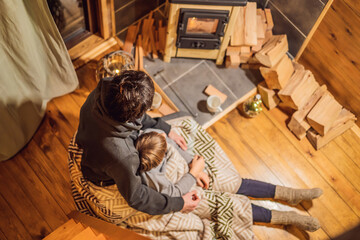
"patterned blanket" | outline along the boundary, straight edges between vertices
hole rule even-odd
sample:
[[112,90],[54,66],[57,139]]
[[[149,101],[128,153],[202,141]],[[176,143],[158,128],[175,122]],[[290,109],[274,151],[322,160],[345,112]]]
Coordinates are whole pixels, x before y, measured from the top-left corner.
[[[206,169],[210,177],[210,186],[208,191],[196,186],[193,187],[201,198],[199,205],[193,212],[186,214],[178,212],[170,213],[165,215],[153,216],[137,211],[129,206],[119,192],[116,186],[99,187],[84,179],[80,169],[82,151],[76,144],[73,137],[69,146],[69,165],[73,195],[78,210],[83,213],[98,217],[109,222],[125,227],[154,239],[254,239],[251,228],[252,224],[252,213],[250,201],[247,197],[235,194],[241,183],[241,179],[231,162],[220,147],[210,135],[198,124],[191,118],[187,117],[172,120],[168,122],[176,132],[184,137],[188,145],[188,150],[196,154],[204,156],[206,163]],[[176,182],[183,174],[189,170],[185,161],[177,151],[169,144],[166,156],[168,160],[166,175],[171,181]]]

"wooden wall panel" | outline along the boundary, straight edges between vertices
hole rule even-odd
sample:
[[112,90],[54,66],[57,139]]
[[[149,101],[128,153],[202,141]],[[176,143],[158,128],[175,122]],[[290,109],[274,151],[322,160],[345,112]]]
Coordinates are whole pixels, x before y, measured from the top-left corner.
[[[342,105],[352,111],[359,119],[360,115],[360,23],[360,5],[357,0],[334,0],[329,10],[299,60],[305,67],[313,72],[318,82],[327,85],[329,90]],[[358,119],[357,123],[360,127],[360,122]]]

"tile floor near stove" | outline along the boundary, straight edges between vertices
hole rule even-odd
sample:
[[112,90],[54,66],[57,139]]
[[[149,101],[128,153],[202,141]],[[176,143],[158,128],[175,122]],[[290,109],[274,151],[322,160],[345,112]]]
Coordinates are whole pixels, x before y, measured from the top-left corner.
[[228,96],[226,100],[222,105],[224,111],[235,108],[234,104],[247,94],[256,88],[256,83],[260,80],[259,75],[253,72],[239,68],[235,69],[231,69],[217,66],[214,61],[210,60],[176,58],[172,58],[170,63],[166,63],[158,59],[152,60],[144,58],[144,67],[157,83],[180,110],[187,113],[195,118],[200,125],[207,125],[213,118],[222,113],[211,114],[206,107],[206,100],[208,96],[204,92],[205,88],[210,84]]

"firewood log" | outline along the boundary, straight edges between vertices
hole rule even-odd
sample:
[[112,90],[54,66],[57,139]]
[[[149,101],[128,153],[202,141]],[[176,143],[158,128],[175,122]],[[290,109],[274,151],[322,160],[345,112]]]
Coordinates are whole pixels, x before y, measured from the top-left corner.
[[342,107],[334,98],[329,92],[326,92],[321,98],[307,116],[307,119],[312,128],[316,130],[321,136],[324,136],[329,130],[339,115],[341,111]]
[[353,114],[349,111],[343,108],[334,122],[332,126],[328,132],[323,136],[317,133],[314,129],[310,129],[307,133],[306,135],[310,142],[314,147],[317,150],[324,146],[332,140],[343,133],[350,128],[355,125],[356,118],[354,114]]
[[263,82],[259,83],[258,86],[258,91],[260,94],[263,102],[266,107],[270,110],[276,107],[280,101],[280,100],[277,96],[275,91],[271,89],[268,88],[264,80]]
[[305,121],[306,116],[315,105],[318,101],[326,92],[326,85],[323,85],[317,89],[311,96],[308,100],[306,104],[304,105],[292,115],[290,122],[288,123],[288,127],[299,140],[300,138],[300,140],[306,136],[306,131],[311,127],[308,122]]
[[246,7],[240,7],[240,10],[238,16],[236,20],[236,27],[231,37],[230,41],[230,45],[233,46],[240,46],[244,45],[251,46],[255,46],[257,43],[257,27],[256,18],[257,14],[256,6],[256,2],[248,2]]
[[286,35],[273,35],[263,47],[260,51],[256,53],[255,57],[259,60],[259,62],[268,67],[272,67],[278,63],[283,56],[288,50],[288,44]]
[[293,74],[284,88],[280,90],[278,94],[281,100],[287,105],[292,108],[296,110],[304,105],[319,86],[310,70],[296,70],[294,74]]
[[266,82],[268,87],[271,89],[280,89],[284,88],[293,73],[294,70],[293,65],[289,57],[285,54],[284,54],[280,61],[274,66],[271,68],[264,67],[260,67],[260,71]]

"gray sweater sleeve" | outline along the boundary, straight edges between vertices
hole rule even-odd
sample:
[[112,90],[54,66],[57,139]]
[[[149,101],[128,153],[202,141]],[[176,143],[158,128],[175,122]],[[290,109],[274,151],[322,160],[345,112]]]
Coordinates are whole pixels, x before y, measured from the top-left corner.
[[180,148],[178,144],[177,144],[171,139],[167,137],[166,139],[167,143],[173,145],[180,154],[185,160],[188,163],[186,164],[190,164],[191,163],[193,159],[193,155],[187,152]]
[[150,187],[159,192],[163,194],[165,194],[171,197],[179,197],[189,192],[191,188],[196,182],[196,180],[192,174],[188,173],[185,174],[177,183],[173,183],[166,177],[164,172],[160,172],[159,169],[160,166],[156,167],[158,168],[154,168],[147,172],[141,173],[144,174],[147,179],[149,186]]
[[112,164],[107,166],[106,171],[108,175],[114,179],[117,186],[121,194],[125,199],[129,205],[137,210],[153,215],[166,214],[172,211],[179,211],[183,208],[184,202],[181,196],[175,197],[170,197],[167,195],[162,194],[147,186],[142,184],[141,177],[135,173],[139,165],[137,154],[133,153],[127,157],[127,164]]

